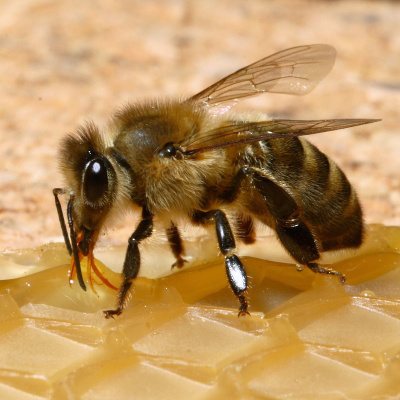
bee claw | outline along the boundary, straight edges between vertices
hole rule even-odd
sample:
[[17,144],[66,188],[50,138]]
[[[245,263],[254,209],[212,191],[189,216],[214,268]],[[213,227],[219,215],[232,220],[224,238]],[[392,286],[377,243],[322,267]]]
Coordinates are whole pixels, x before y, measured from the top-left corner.
[[119,308],[115,310],[106,310],[102,312],[105,314],[105,319],[111,319],[109,318],[115,319],[115,316],[119,316],[122,312],[122,309]]
[[180,257],[178,257],[178,259],[172,264],[171,269],[172,271],[174,268],[178,268],[179,269],[183,267],[185,263],[188,263],[188,261]]
[[238,316],[239,317],[247,315],[251,315],[250,314],[248,311],[248,304],[243,294],[239,294],[238,297],[239,302],[240,300],[241,305],[239,309]]
[[238,315],[238,317],[244,317],[245,315],[249,315],[250,317],[250,313],[246,310],[239,310]]

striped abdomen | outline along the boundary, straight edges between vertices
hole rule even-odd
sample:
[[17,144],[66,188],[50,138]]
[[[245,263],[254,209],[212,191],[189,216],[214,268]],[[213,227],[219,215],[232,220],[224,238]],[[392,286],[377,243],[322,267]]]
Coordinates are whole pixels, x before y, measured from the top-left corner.
[[[337,165],[309,142],[301,138],[285,138],[260,142],[248,145],[240,157],[240,164],[254,167],[287,191],[294,199],[302,211],[302,218],[309,228],[319,245],[320,251],[324,251],[350,247],[356,247],[361,244],[363,231],[362,212],[355,192],[346,177]],[[254,208],[250,211],[254,216]]]

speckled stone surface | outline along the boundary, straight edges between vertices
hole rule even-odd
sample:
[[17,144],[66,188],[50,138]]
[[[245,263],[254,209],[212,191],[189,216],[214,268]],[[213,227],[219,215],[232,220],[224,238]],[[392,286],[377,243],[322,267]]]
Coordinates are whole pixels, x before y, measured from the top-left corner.
[[[358,191],[368,222],[400,224],[400,159],[398,155],[400,144],[399,111],[400,107],[400,1],[312,1],[300,0],[274,1],[254,0],[246,2],[235,0],[171,1],[96,1],[3,0],[0,24],[0,249],[30,247],[62,239],[51,190],[63,184],[57,168],[57,147],[61,137],[90,117],[101,125],[106,123],[111,113],[124,102],[155,96],[177,96],[193,94],[233,71],[274,52],[293,46],[312,43],[326,43],[335,46],[338,52],[337,61],[332,71],[310,95],[302,97],[269,94],[246,101],[240,108],[266,112],[275,117],[302,119],[345,118],[383,118],[382,122],[363,127],[317,135],[310,139],[342,167]],[[132,229],[133,219],[128,219],[107,236],[102,242],[124,243]]]

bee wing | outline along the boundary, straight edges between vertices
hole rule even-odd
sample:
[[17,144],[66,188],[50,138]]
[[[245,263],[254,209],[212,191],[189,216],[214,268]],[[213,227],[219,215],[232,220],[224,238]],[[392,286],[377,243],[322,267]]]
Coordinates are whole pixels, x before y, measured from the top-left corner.
[[330,71],[335,61],[336,51],[332,46],[321,44],[314,44],[291,48],[271,55],[237,71],[215,83],[189,99],[205,105],[221,107],[221,103],[230,103],[224,108],[229,108],[241,98],[253,96],[265,92],[304,95],[313,90],[321,79]]
[[247,143],[278,138],[301,136],[342,129],[354,126],[380,121],[379,119],[342,119],[320,120],[285,120],[272,120],[268,121],[240,123],[222,126],[195,137],[191,138],[189,142],[182,145],[181,149],[185,157],[215,149],[241,145]]

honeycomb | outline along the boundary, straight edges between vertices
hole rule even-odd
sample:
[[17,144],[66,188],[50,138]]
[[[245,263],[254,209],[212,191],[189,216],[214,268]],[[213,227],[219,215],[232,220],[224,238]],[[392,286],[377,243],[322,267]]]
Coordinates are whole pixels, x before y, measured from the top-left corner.
[[[317,275],[307,269],[300,271],[272,237],[260,238],[254,245],[238,248],[251,282],[248,292],[250,316],[237,318],[238,303],[229,288],[222,256],[218,255],[215,240],[206,236],[187,241],[188,267],[171,271],[172,258],[166,242],[144,243],[141,275],[136,280],[129,301],[122,315],[114,319],[104,319],[103,311],[116,305],[116,292],[104,285],[95,285],[95,293],[89,288],[85,293],[75,281],[70,287],[68,281],[69,257],[62,243],[53,243],[34,249],[10,250],[0,253],[0,390],[2,399],[194,399],[325,399],[391,399],[400,397],[400,227],[369,226],[365,243],[360,249],[327,255],[322,261],[347,276],[346,285],[341,285],[337,277]],[[117,285],[122,281],[118,271],[123,261],[125,246],[103,246],[95,252],[98,266],[112,283]]]

